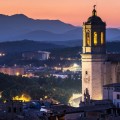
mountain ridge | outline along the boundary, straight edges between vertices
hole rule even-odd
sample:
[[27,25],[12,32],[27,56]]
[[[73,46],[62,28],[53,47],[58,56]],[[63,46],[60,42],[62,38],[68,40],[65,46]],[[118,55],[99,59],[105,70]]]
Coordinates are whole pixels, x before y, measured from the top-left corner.
[[10,53],[14,53],[19,52],[20,53],[21,52],[28,51],[32,51],[45,50],[58,48],[62,48],[65,46],[63,45],[58,45],[51,43],[39,41],[27,40],[22,40],[18,41],[10,41],[0,42],[0,52]]
[[[12,16],[0,14],[0,41],[14,41],[24,39],[22,40],[26,39],[38,41],[62,41],[78,39],[81,40],[82,38],[82,27],[79,26],[79,27],[72,25],[68,23],[65,23],[59,20],[40,19],[35,19],[28,17],[27,16],[23,14],[19,14],[11,15]],[[106,31],[106,37],[108,41],[119,40],[120,40],[119,35],[120,37],[120,29],[118,28],[107,28]]]

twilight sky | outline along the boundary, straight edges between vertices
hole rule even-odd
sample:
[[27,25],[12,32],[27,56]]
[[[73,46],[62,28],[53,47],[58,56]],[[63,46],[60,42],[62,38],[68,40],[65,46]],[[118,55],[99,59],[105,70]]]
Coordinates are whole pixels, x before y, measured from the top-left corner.
[[91,16],[91,12],[93,8],[93,5],[96,4],[97,6],[97,10],[98,16],[100,16],[103,20],[103,21],[107,22],[107,27],[120,27],[120,0],[0,0],[0,13],[3,14],[9,15],[16,14],[21,14],[21,13],[26,15],[29,17],[37,19],[58,19],[71,24],[76,25],[82,25],[83,22],[86,21],[89,16]]

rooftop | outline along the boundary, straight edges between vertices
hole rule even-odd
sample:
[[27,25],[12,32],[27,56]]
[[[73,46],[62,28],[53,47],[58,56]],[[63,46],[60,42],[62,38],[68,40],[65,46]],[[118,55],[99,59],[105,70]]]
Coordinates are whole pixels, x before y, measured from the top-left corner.
[[105,87],[120,87],[120,83],[115,83],[111,84],[109,84],[102,86]]
[[120,62],[120,53],[116,53],[118,54],[108,54],[108,61],[116,62]]

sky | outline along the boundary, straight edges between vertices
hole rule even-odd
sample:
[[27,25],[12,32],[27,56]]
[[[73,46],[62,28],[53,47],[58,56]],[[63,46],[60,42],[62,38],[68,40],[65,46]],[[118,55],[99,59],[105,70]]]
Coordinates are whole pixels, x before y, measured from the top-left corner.
[[120,5],[120,0],[0,0],[0,14],[12,15],[15,14],[24,14],[31,18],[38,19],[58,19],[64,22],[72,24],[77,26],[81,26],[83,22],[85,22],[90,15],[91,17],[93,6],[95,4],[97,5],[96,10],[97,8],[97,15],[101,17],[103,21],[104,21],[107,23],[107,27],[120,27]]

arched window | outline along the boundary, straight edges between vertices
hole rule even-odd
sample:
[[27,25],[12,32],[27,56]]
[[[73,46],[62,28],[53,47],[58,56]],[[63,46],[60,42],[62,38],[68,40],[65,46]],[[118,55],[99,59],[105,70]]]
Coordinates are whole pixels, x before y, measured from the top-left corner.
[[88,32],[86,32],[86,45],[89,46],[90,46],[90,33]]
[[94,45],[97,45],[97,32],[94,32]]
[[104,44],[104,35],[102,31],[101,34],[101,45]]

